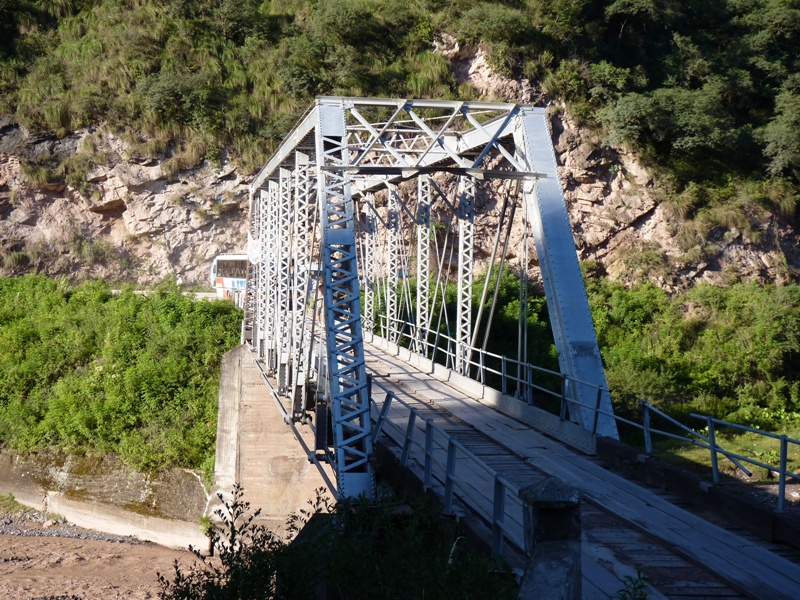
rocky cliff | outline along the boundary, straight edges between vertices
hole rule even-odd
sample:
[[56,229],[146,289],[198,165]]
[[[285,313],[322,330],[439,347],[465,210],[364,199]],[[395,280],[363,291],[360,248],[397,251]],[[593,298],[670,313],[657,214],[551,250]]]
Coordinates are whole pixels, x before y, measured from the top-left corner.
[[[246,236],[248,178],[241,176],[232,164],[212,165],[203,159],[196,167],[173,173],[167,160],[137,157],[133,145],[110,132],[93,130],[77,132],[63,139],[30,136],[16,125],[8,124],[0,130],[0,275],[11,275],[36,270],[51,275],[65,275],[81,279],[98,277],[147,285],[170,277],[194,284],[207,284],[211,259],[218,254],[242,250]],[[75,184],[48,183],[41,171],[68,160],[83,166]]]
[[[458,83],[469,83],[489,100],[527,102],[548,107],[559,170],[580,258],[616,279],[630,283],[648,279],[670,291],[684,288],[698,281],[724,285],[739,280],[751,280],[777,283],[800,280],[800,225],[795,215],[782,215],[776,207],[753,202],[744,207],[734,207],[726,214],[689,215],[683,200],[642,163],[634,153],[608,147],[596,131],[579,126],[564,105],[549,101],[542,88],[503,77],[492,70],[481,45],[461,45],[453,37],[445,36],[437,42],[437,49],[447,56]],[[519,265],[520,230],[514,229],[508,258],[512,266]],[[479,256],[486,257],[491,251],[492,237],[484,231]],[[497,223],[490,218],[486,225]]]
[[[102,129],[81,131],[61,139],[31,136],[13,122],[0,122],[0,276],[34,271],[80,278],[100,277],[146,285],[174,276],[187,283],[206,284],[212,257],[220,253],[243,251],[246,238],[248,178],[223,156],[217,165],[196,156],[196,166],[178,171],[168,152],[142,153],[140,144]],[[663,185],[633,154],[607,147],[595,132],[579,127],[564,106],[548,102],[556,151],[580,257],[626,283],[648,278],[669,290],[683,288],[695,281],[726,283],[741,279],[780,282],[800,279],[800,233],[795,219],[753,204],[744,212],[703,221],[688,219]],[[492,71],[480,46],[460,46],[451,38],[438,43],[459,82],[470,82],[486,99],[548,103],[543,93],[526,82],[510,80]],[[499,212],[499,202],[484,198],[476,248],[477,269],[483,269],[490,254]],[[508,259],[512,268],[520,268],[521,230],[513,230]],[[61,184],[48,181],[47,165],[61,170]],[[534,256],[529,266],[535,270]]]

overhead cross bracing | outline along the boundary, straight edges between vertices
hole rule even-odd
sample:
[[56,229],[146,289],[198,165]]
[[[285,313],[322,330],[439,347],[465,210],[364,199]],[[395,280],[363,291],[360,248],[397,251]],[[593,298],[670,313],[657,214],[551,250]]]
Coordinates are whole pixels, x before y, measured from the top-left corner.
[[[316,382],[317,449],[330,449],[330,460],[336,469],[340,496],[373,495],[369,406],[363,340],[376,328],[391,341],[410,344],[421,354],[442,352],[455,370],[468,376],[480,370],[473,300],[475,226],[478,194],[496,194],[502,181],[513,216],[518,203],[538,256],[570,419],[599,434],[617,437],[612,409],[562,191],[545,110],[531,106],[506,103],[319,97],[250,186],[251,297],[242,336],[251,342],[283,393],[292,399],[294,418],[303,418],[310,407],[306,394],[310,382]],[[442,271],[454,272],[457,283],[457,316],[442,334],[441,315],[433,315],[433,304],[442,296]],[[446,206],[455,226],[447,262],[432,233],[431,207],[438,203]],[[417,284],[413,302],[403,293],[413,266]],[[408,248],[405,222],[413,224],[416,251]],[[521,396],[525,375],[518,376],[517,394]],[[377,304],[385,305],[385,313],[375,318]],[[322,347],[315,350],[314,335],[321,335]]]

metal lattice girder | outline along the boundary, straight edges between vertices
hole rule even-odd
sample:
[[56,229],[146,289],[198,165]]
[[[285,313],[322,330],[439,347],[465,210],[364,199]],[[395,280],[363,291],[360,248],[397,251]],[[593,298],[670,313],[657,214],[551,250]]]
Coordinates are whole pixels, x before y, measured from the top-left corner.
[[259,206],[252,191],[249,195],[248,212],[249,216],[247,238],[247,253],[249,258],[246,279],[243,309],[243,317],[240,341],[242,343],[249,342],[256,346],[257,342],[255,329],[256,313],[256,300],[258,285],[258,253],[257,245],[261,243],[258,238],[258,226],[259,222],[257,212]]
[[431,232],[430,214],[431,196],[431,186],[429,176],[423,175],[418,178],[417,219],[416,218],[417,232],[417,302],[415,331],[416,351],[421,354],[427,355],[427,332],[430,322],[430,296],[429,292],[430,282],[430,254]]
[[301,417],[304,407],[309,364],[306,351],[310,338],[305,326],[311,288],[310,231],[312,223],[312,216],[314,189],[311,181],[309,159],[304,153],[297,153],[296,160],[293,213],[292,258],[294,262],[291,315],[292,321],[292,387],[291,394],[294,417]]
[[[470,174],[480,178],[523,179],[535,177],[537,173],[528,172],[504,142],[515,130],[521,106],[509,103],[392,99],[324,97],[319,99],[297,126],[287,136],[279,149],[250,186],[258,190],[281,167],[292,168],[294,151],[314,152],[320,106],[327,104],[338,104],[345,112],[345,133],[350,150],[346,163],[323,166],[322,170],[346,170],[351,176],[353,188],[358,193],[382,189],[387,181],[394,182],[420,174],[446,172],[457,174]],[[485,160],[491,151],[501,154],[512,168],[501,170],[486,167]]]
[[398,275],[402,267],[400,248],[402,243],[400,227],[400,203],[396,186],[390,185],[388,189],[389,195],[386,228],[388,253],[386,305],[387,332],[387,339],[394,343],[398,342],[400,333],[398,304]]
[[[557,173],[544,109],[505,103],[319,97],[251,185],[251,194],[274,189],[281,169],[296,170],[296,154],[314,154],[315,165],[313,179],[318,189],[323,242],[320,253],[324,279],[326,348],[334,428],[335,466],[340,482],[340,495],[349,496],[371,491],[372,477],[368,464],[370,450],[368,409],[362,341],[353,200],[351,194],[361,198],[410,178],[423,177],[437,173],[463,180],[458,212],[459,216],[458,369],[466,373],[471,339],[471,299],[475,180],[515,179],[524,181],[524,197],[532,215],[532,228],[540,260],[563,375],[598,386],[606,385]],[[270,252],[263,253],[256,298],[267,298],[274,287]],[[597,387],[571,383],[570,396],[593,407]],[[268,206],[263,206],[261,236],[265,250],[274,237],[263,233],[277,230]],[[262,337],[269,341],[269,325],[278,304],[271,299],[268,314],[255,310],[265,321]],[[600,416],[598,432],[615,437],[616,431],[611,417]],[[572,410],[571,417],[590,429],[585,410]],[[610,399],[605,391],[600,408],[611,413]],[[418,249],[418,275],[425,271],[424,256]],[[368,226],[361,231],[365,242],[375,230]],[[386,273],[403,266],[398,262],[386,265]],[[367,247],[363,259],[379,260]],[[364,283],[376,274],[372,269],[362,274]],[[364,319],[364,326],[371,326],[372,310]],[[416,219],[419,223],[424,207],[419,205]],[[416,328],[431,317],[421,315]],[[265,205],[279,202],[276,194]],[[425,242],[419,230],[417,243]]]
[[360,271],[362,276],[364,300],[363,329],[370,334],[374,328],[374,314],[375,306],[374,302],[376,270],[375,264],[376,236],[377,225],[375,216],[373,212],[374,202],[374,194],[366,194],[366,202],[369,208],[365,214],[362,232],[362,254],[363,258]]
[[246,331],[250,329],[250,342],[253,346],[257,346],[257,334],[256,330],[257,314],[257,306],[256,302],[258,285],[258,256],[255,251],[255,245],[260,244],[258,226],[259,221],[257,212],[258,206],[252,191],[249,196],[248,255],[249,261],[246,286],[247,292],[244,318],[242,327],[241,344],[246,342]]
[[262,190],[260,194],[259,207],[259,236],[261,247],[259,266],[259,283],[260,287],[258,297],[258,355],[263,358],[266,354],[266,341],[268,302],[266,290],[268,280],[269,258],[268,207],[269,194]]
[[[546,114],[543,109],[526,108],[521,115],[516,135],[518,151],[530,170],[535,169],[545,175],[524,184],[524,199],[528,206],[528,214],[534,236],[561,371],[574,379],[591,385],[581,385],[571,382],[571,397],[585,405],[571,411],[571,417],[587,429],[592,429],[597,388],[608,389],[587,297],[572,235],[572,229],[557,172],[556,161]],[[610,396],[603,391],[598,407],[607,414],[599,414],[596,433],[619,439]]]
[[292,328],[292,319],[290,311],[290,292],[293,282],[291,270],[292,264],[292,219],[294,206],[292,197],[293,177],[292,173],[286,169],[279,169],[279,200],[277,220],[276,251],[277,280],[276,299],[276,354],[279,392],[285,394],[288,390],[290,376],[289,371]]
[[474,180],[471,176],[460,177],[460,188],[458,212],[459,234],[458,267],[458,295],[455,370],[463,374],[467,374],[469,369],[470,346],[472,339],[472,316],[473,264],[475,195],[476,185]]
[[265,333],[264,337],[265,341],[264,361],[267,371],[270,375],[274,374],[276,367],[276,343],[277,309],[277,283],[279,242],[278,222],[280,195],[279,184],[275,181],[269,181],[266,211],[267,221],[266,228],[267,244],[266,242],[267,255],[264,288],[267,309]]
[[374,495],[374,476],[369,460],[371,449],[369,403],[363,345],[355,230],[354,207],[351,196],[349,176],[340,170],[326,167],[340,167],[349,163],[344,111],[341,102],[320,102],[318,108],[318,126],[316,138],[317,174],[323,236],[322,262],[325,303],[325,322],[331,407],[335,452],[335,459],[339,492],[342,496]]

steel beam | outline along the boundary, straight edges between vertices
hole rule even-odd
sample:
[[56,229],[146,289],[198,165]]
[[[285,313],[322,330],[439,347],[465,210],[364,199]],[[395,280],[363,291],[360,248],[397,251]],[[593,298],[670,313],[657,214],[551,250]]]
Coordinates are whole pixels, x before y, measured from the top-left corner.
[[417,234],[417,267],[416,271],[417,285],[415,335],[416,351],[420,354],[427,356],[427,333],[430,322],[430,296],[429,292],[430,280],[430,257],[431,229],[430,215],[431,197],[431,188],[429,176],[418,177],[416,230]]
[[266,235],[267,260],[266,276],[264,288],[266,299],[266,316],[264,361],[268,375],[274,375],[277,365],[277,352],[276,334],[278,316],[277,309],[278,268],[279,236],[278,224],[280,201],[280,193],[279,184],[275,181],[269,181],[266,211],[267,218]]
[[375,294],[376,266],[375,262],[377,221],[374,213],[374,194],[366,194],[365,200],[367,207],[364,217],[364,226],[362,230],[362,254],[363,258],[360,271],[362,276],[364,301],[363,328],[367,335],[372,334],[374,327]]
[[[605,375],[574,242],[571,226],[557,171],[557,166],[545,109],[527,107],[522,111],[515,134],[518,156],[526,162],[528,170],[536,170],[547,175],[534,182],[526,182],[523,189],[540,266],[552,328],[558,353],[561,372],[573,378],[568,391],[573,399],[581,402],[584,406],[571,405],[570,417],[587,429],[592,429],[597,387],[608,390]],[[610,396],[604,391],[599,407],[608,414],[599,416],[596,433],[618,439],[616,421],[609,414],[614,414]],[[585,382],[590,385],[575,384],[574,380]]]
[[267,191],[261,190],[259,197],[259,236],[261,248],[259,266],[259,283],[258,308],[258,356],[263,359],[266,354],[266,342],[268,303],[267,285],[268,287],[269,251],[268,218],[268,201],[269,195]]
[[399,325],[398,292],[399,272],[402,268],[402,264],[400,247],[402,243],[400,231],[400,201],[395,186],[391,185],[387,188],[389,194],[386,232],[387,238],[387,295],[386,299],[387,339],[394,343],[398,343],[400,330]]
[[312,228],[312,216],[314,191],[310,173],[309,156],[297,152],[296,159],[295,180],[293,201],[293,214],[292,259],[294,263],[291,303],[292,332],[291,389],[290,396],[292,400],[293,416],[298,419],[304,415],[309,363],[306,352],[310,337],[306,327],[306,320],[310,301],[311,287],[310,232]]
[[333,422],[335,461],[339,493],[342,497],[374,496],[374,476],[369,459],[371,450],[369,403],[363,345],[356,249],[354,210],[348,175],[324,170],[324,166],[347,164],[349,157],[345,125],[345,113],[342,103],[319,100],[316,135],[317,176],[322,229],[322,263],[325,304],[325,326],[331,413]]
[[275,330],[276,342],[276,368],[279,394],[287,394],[290,383],[290,360],[292,344],[292,319],[290,311],[290,292],[293,282],[292,271],[292,257],[293,249],[292,242],[293,200],[292,193],[294,176],[288,169],[279,169],[279,199],[276,223],[276,274],[277,278],[276,293],[276,326]]
[[458,261],[458,294],[455,371],[466,375],[469,370],[470,345],[472,338],[472,315],[473,265],[474,243],[474,219],[476,184],[474,178],[466,176],[459,179],[459,199],[458,212],[459,236]]

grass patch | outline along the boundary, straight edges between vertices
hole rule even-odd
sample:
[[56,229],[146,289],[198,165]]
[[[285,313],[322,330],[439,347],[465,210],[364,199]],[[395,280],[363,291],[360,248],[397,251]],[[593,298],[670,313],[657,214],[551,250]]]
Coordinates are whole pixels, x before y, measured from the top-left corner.
[[17,513],[23,511],[26,507],[18,502],[11,493],[0,493],[0,512],[11,513]]
[[[718,432],[716,436],[717,444],[727,451],[780,468],[780,440],[750,432],[739,433],[725,432]],[[685,466],[685,460],[710,471],[711,465],[710,451],[693,445],[676,443],[654,453],[660,458],[674,457]],[[789,443],[787,454],[787,470],[792,473],[800,469],[800,446]],[[753,472],[753,480],[777,479],[777,475],[771,470],[742,462],[744,466]],[[721,472],[734,476],[742,475],[737,467],[722,455],[718,454],[718,464]],[[789,437],[800,440],[800,428],[796,428],[783,432]]]
[[29,258],[26,252],[22,251],[12,251],[3,258],[3,266],[7,269],[11,270],[23,266],[28,262]]

